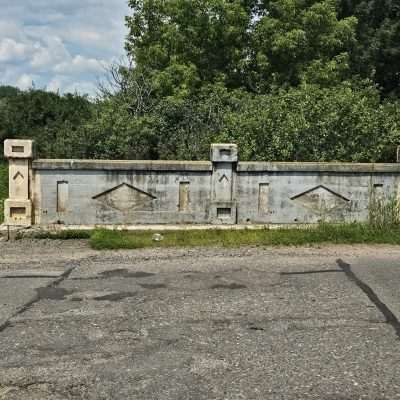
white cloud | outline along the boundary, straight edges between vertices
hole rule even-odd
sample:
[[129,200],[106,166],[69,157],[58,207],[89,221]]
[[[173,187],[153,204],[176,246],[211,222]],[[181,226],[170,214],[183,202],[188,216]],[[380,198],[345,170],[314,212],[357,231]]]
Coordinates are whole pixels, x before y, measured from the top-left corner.
[[102,65],[106,62],[92,58],[86,58],[81,55],[77,55],[72,59],[66,62],[62,62],[54,67],[54,71],[58,73],[64,73],[62,74],[68,73],[72,74],[89,73],[99,73],[103,71]]
[[25,59],[29,51],[29,47],[22,43],[19,43],[14,40],[9,38],[6,38],[0,41],[0,62],[17,62]]
[[93,82],[86,81],[83,81],[79,82],[74,82],[64,88],[65,93],[76,93],[74,92],[83,93],[87,93],[93,95],[96,93],[97,89],[96,84]]
[[24,74],[18,78],[16,82],[16,86],[23,90],[26,90],[30,88],[34,85],[35,77],[34,75]]
[[0,20],[0,38],[11,37],[18,37],[21,28],[19,24],[15,21]]
[[23,0],[0,0],[0,75],[1,84],[17,85],[22,88],[29,88],[34,80],[36,87],[46,87],[50,90],[71,91],[88,91],[93,95],[99,76],[103,75],[104,67],[124,54],[124,40],[126,33],[124,17],[129,11],[125,0],[37,0],[33,1]]
[[104,42],[103,37],[103,36],[100,32],[96,31],[84,30],[72,30],[71,34],[73,38],[74,38],[79,41],[83,44],[91,44],[99,42]]
[[52,65],[62,62],[71,58],[70,54],[66,48],[61,38],[57,37],[47,37],[40,43],[36,42],[34,45],[35,50],[32,58],[29,64],[34,68],[46,68],[50,69],[54,66]]
[[64,88],[65,82],[65,78],[57,76],[54,76],[48,83],[46,87],[47,90],[49,91],[56,92]]

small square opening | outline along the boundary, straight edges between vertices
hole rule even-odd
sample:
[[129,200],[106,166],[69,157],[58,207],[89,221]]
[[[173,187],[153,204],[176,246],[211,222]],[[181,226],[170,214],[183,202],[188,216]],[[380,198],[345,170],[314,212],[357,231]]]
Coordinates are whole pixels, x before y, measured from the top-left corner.
[[11,218],[15,219],[19,219],[25,217],[26,213],[26,208],[24,207],[11,207],[10,210],[10,214]]
[[24,146],[12,146],[12,152],[15,153],[23,153],[24,151]]
[[217,217],[220,218],[230,218],[231,216],[231,208],[217,208]]
[[220,152],[220,156],[225,157],[230,157],[231,155],[231,150],[227,149],[220,149],[219,152]]

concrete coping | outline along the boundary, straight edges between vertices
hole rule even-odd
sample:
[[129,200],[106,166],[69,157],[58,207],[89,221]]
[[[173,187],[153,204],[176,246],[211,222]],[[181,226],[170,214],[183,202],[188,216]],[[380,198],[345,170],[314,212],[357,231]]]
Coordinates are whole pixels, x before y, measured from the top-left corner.
[[[119,171],[123,170],[142,171],[193,171],[212,172],[212,163],[208,161],[164,161],[160,160],[154,161],[130,160],[126,161],[122,160],[72,160],[50,159],[39,159],[32,162],[32,168],[36,170],[114,170]],[[239,162],[237,165],[237,172],[321,172],[344,173],[400,173],[400,163],[345,163],[333,162],[327,163],[305,162]]]
[[321,172],[344,173],[400,173],[400,164],[378,163],[358,163],[324,162],[320,163],[316,162],[240,162],[237,166],[237,171],[240,172]]
[[36,170],[111,170],[119,171],[123,170],[142,171],[201,171],[212,172],[212,163],[208,161],[151,161],[131,160],[127,161],[121,160],[72,160],[50,159],[37,159],[32,164],[32,168]]

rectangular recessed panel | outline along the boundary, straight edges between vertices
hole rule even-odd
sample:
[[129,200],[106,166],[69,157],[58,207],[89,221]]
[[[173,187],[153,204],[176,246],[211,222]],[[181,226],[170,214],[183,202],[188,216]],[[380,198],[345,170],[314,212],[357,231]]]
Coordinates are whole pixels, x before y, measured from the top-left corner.
[[260,183],[259,186],[258,210],[259,214],[263,214],[268,213],[269,209],[269,183]]
[[383,184],[374,184],[374,195],[376,199],[383,200],[385,196],[384,195],[384,189]]
[[227,156],[227,157],[231,155],[231,150],[227,149],[220,149],[219,152],[220,152],[220,156]]
[[26,213],[26,208],[24,207],[11,207],[10,210],[10,217],[13,219],[18,219],[24,217],[25,217]]
[[214,166],[213,188],[213,192],[212,196],[213,200],[220,202],[228,202],[232,200],[233,176],[233,172],[230,163],[220,162]]
[[12,146],[12,152],[15,153],[23,153],[24,151],[24,146]]
[[231,216],[231,208],[217,208],[217,217],[220,218],[230,218]]
[[189,187],[190,183],[188,182],[180,182],[179,187],[179,211],[188,211],[189,207]]
[[61,181],[57,182],[57,212],[63,212],[67,211],[68,200],[69,194],[68,186],[68,182],[64,181]]

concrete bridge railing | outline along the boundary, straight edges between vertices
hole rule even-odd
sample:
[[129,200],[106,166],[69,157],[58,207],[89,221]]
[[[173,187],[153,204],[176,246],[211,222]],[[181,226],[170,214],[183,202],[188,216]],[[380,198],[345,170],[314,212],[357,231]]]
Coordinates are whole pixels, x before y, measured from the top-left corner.
[[400,164],[314,163],[288,162],[238,162],[238,147],[234,144],[212,144],[210,161],[118,161],[96,160],[52,160],[34,159],[33,142],[29,140],[5,140],[4,152],[9,161],[9,197],[5,202],[5,224],[22,226],[62,224],[69,225],[148,224],[255,224],[315,223],[322,220],[331,221],[365,221],[368,217],[368,211],[371,195],[383,197],[400,196]]

